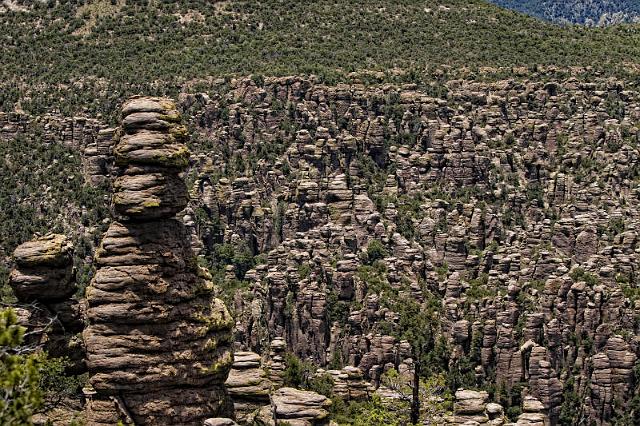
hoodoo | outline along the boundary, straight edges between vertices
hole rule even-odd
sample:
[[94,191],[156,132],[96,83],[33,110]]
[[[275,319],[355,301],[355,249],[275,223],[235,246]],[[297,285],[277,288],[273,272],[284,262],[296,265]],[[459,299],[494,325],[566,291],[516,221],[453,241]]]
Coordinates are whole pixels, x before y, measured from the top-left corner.
[[83,310],[83,303],[73,296],[77,289],[73,264],[73,244],[67,236],[58,234],[48,234],[20,244],[15,250],[13,256],[16,266],[11,272],[9,282],[18,300],[21,304],[16,310],[21,323],[30,330],[25,343],[44,349],[51,357],[68,357],[67,373],[81,373],[85,371],[84,350],[83,344],[78,334],[83,328],[82,314]]
[[115,159],[118,168],[112,201],[115,220],[109,227],[95,256],[97,271],[87,292],[89,326],[84,331],[91,385],[95,391],[89,397],[87,419],[90,425],[113,425],[119,421],[141,425],[202,425],[205,419],[226,414],[231,408],[224,386],[233,359],[230,345],[232,320],[223,303],[212,296],[213,285],[199,268],[184,225],[173,216],[187,205],[188,191],[180,174],[188,165],[189,153],[183,142],[187,134],[175,105],[170,99],[135,97],[125,103],[122,112],[122,125],[116,136]]

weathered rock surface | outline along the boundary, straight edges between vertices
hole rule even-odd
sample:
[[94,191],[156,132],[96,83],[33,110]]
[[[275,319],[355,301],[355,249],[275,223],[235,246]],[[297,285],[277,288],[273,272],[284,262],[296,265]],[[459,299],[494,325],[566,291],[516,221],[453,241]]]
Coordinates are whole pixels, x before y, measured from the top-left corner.
[[[638,363],[638,267],[640,95],[633,84],[563,69],[562,73],[532,75],[491,82],[457,80],[444,83],[439,93],[422,91],[414,85],[369,87],[358,84],[327,86],[300,77],[270,78],[259,84],[249,78],[213,83],[206,94],[182,94],[181,105],[199,136],[192,141],[192,199],[185,211],[188,233],[199,253],[215,260],[221,243],[257,256],[254,268],[228,262],[218,265],[231,288],[237,345],[267,358],[271,382],[280,386],[284,352],[291,351],[322,366],[358,367],[366,381],[377,384],[383,371],[401,367],[412,356],[410,347],[393,337],[401,317],[400,302],[414,301],[429,310],[436,304],[439,323],[435,333],[446,341],[447,371],[464,364],[469,387],[492,385],[516,393],[523,387],[543,405],[543,413],[553,425],[570,396],[578,396],[577,409],[588,423],[613,424],[640,391],[632,372]],[[120,214],[147,214],[157,220],[184,205],[180,185],[172,179],[184,158],[171,137],[179,138],[174,109],[143,102],[133,107],[122,137],[131,137],[120,155],[141,161],[117,182],[125,190]],[[82,148],[95,137],[96,123],[78,118],[47,121],[45,136]],[[4,135],[24,131],[26,123],[17,116],[0,116]],[[140,144],[158,134],[167,135],[153,142],[157,156]],[[368,250],[375,239],[384,249],[370,260]],[[142,168],[155,175],[143,179]]]
[[75,272],[73,266],[73,244],[66,236],[58,234],[50,234],[24,243],[15,249],[13,256],[16,266],[11,272],[9,282],[17,298],[23,305],[16,308],[19,320],[28,330],[27,342],[43,349],[52,357],[67,357],[70,362],[67,367],[68,373],[79,374],[86,370],[84,341],[79,334],[83,330],[84,303],[72,297],[76,289]]
[[[134,98],[123,106],[123,134],[115,149],[119,175],[114,185],[114,210],[124,217],[111,224],[95,257],[97,271],[87,292],[89,326],[84,331],[91,385],[96,393],[90,397],[87,412],[89,424],[114,424],[120,421],[148,425],[172,424],[201,425],[206,419],[229,413],[231,408],[224,386],[232,361],[230,346],[232,320],[223,303],[212,296],[213,285],[199,268],[192,250],[188,231],[182,223],[171,217],[186,206],[188,194],[179,174],[185,167],[188,153],[181,143],[185,133],[174,105],[169,99]],[[180,151],[180,161],[170,152]]]
[[[437,333],[445,339],[450,361],[445,371],[467,362],[469,371],[461,371],[474,387],[488,381],[514,393],[523,387],[544,406],[542,413],[555,423],[568,396],[568,378],[573,378],[576,395],[587,395],[576,409],[587,414],[587,421],[613,423],[618,406],[627,404],[639,392],[629,368],[637,364],[638,300],[636,293],[639,260],[638,197],[640,95],[624,82],[599,79],[591,83],[574,74],[552,84],[521,78],[487,83],[459,80],[446,83],[447,97],[430,96],[412,85],[369,87],[356,84],[331,87],[296,77],[266,79],[260,87],[251,79],[237,79],[215,91],[215,96],[182,95],[194,125],[199,128],[203,148],[194,161],[199,174],[193,188],[194,231],[203,242],[202,253],[214,253],[220,243],[246,248],[263,261],[246,273],[229,264],[228,278],[243,279],[247,285],[233,297],[238,344],[265,356],[271,342],[281,338],[291,352],[325,367],[330,363],[360,368],[366,380],[376,383],[388,367],[399,368],[412,352],[389,332],[400,324],[400,304],[415,301],[425,309],[437,298],[439,324]],[[367,251],[374,239],[384,248],[372,262]]]
[[39,300],[50,302],[68,299],[77,290],[73,272],[73,262],[72,255],[73,247],[69,239],[65,235],[51,234],[25,243],[17,247],[13,255],[14,260],[17,266],[12,272],[10,278],[10,283],[18,299],[23,302],[28,302]]
[[[489,395],[485,392],[481,392],[466,390],[458,390],[455,394],[454,411],[453,416],[446,419],[447,424],[455,425],[478,424],[485,424],[490,420],[487,411],[487,406]],[[494,406],[491,411],[496,411]]]
[[545,412],[548,408],[544,406],[545,405],[532,396],[525,396],[522,407],[522,413],[517,420],[516,425],[543,426],[549,426],[549,419]]
[[333,394],[340,397],[344,401],[360,401],[367,400],[373,393],[375,389],[370,383],[364,380],[364,376],[361,370],[356,367],[348,366],[340,370],[329,370],[326,372],[319,370],[316,374],[329,374],[333,381]]
[[331,400],[322,395],[309,391],[304,391],[291,388],[279,388],[272,396],[276,422],[286,422],[293,426],[302,426],[329,425],[329,409],[331,405]]
[[238,421],[243,424],[252,424],[252,418],[259,409],[266,405],[270,405],[270,394],[272,390],[272,385],[263,367],[261,358],[258,354],[250,352],[234,352],[234,362],[225,385],[234,405],[235,414]]

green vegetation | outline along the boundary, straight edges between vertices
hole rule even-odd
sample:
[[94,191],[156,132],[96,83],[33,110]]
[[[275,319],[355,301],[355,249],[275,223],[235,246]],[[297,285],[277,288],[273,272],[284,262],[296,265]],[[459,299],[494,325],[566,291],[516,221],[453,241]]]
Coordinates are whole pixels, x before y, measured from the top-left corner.
[[367,247],[367,255],[369,263],[371,264],[379,260],[381,260],[388,256],[388,253],[384,247],[384,245],[379,240],[373,239],[375,240],[370,241]]
[[476,302],[480,301],[485,298],[489,298],[497,296],[497,291],[494,289],[487,288],[488,280],[488,274],[482,274],[477,278],[469,281],[469,288],[465,292],[466,296],[470,302]]
[[640,17],[640,3],[633,0],[567,0],[560,2],[552,0],[489,0],[495,4],[547,20],[566,24],[571,23],[593,25],[605,25],[631,21]]
[[21,135],[16,138],[0,144],[0,247],[10,254],[17,245],[32,238],[34,233],[58,232],[63,233],[73,224],[63,222],[64,214],[74,213],[76,222],[72,226],[93,226],[100,223],[107,215],[106,190],[89,186],[84,183],[81,160],[77,152],[60,144],[54,143],[46,143],[39,134],[37,128],[31,137]]
[[359,426],[399,426],[407,424],[408,420],[406,413],[408,405],[407,402],[394,402],[393,407],[386,405],[378,395],[374,395],[370,401],[358,403],[354,402],[346,405],[338,400],[337,408],[333,408],[332,418],[340,425]]
[[590,273],[581,268],[574,268],[570,273],[570,277],[574,282],[583,281],[588,285],[592,287],[598,285],[599,281],[597,276]]
[[364,82],[388,81],[433,82],[436,68],[440,79],[447,78],[447,73],[477,74],[479,67],[502,67],[501,73],[511,73],[511,67],[550,65],[561,67],[586,66],[609,73],[626,72],[640,57],[640,33],[636,27],[618,26],[601,29],[556,26],[499,8],[483,1],[439,0],[427,3],[415,0],[403,0],[389,3],[381,0],[334,2],[266,2],[250,1],[216,2],[193,0],[179,2],[157,1],[116,2],[77,0],[64,2],[24,0],[27,11],[7,11],[0,22],[2,68],[0,72],[0,110],[12,110],[17,102],[27,111],[38,113],[57,107],[68,116],[83,109],[93,114],[100,112],[114,120],[117,106],[123,97],[140,92],[151,95],[174,94],[187,82],[196,89],[207,89],[206,78],[253,74],[257,84],[262,84],[262,75],[314,74],[329,83],[350,79],[353,71]]
[[247,271],[256,265],[256,261],[249,247],[244,242],[236,245],[228,244],[222,244],[215,247],[215,251],[214,264],[219,268],[223,268],[228,265],[232,265],[234,268],[235,274],[238,279],[242,280]]
[[102,222],[108,213],[108,198],[106,189],[88,186],[83,179],[81,157],[76,151],[61,144],[44,142],[41,133],[42,129],[37,126],[29,130],[29,136],[20,135],[16,138],[0,143],[0,293],[3,301],[11,301],[13,293],[6,287],[8,276],[8,265],[2,265],[2,258],[11,254],[17,245],[31,239],[36,233],[45,234],[51,232],[62,233],[74,237],[75,260],[81,291],[88,282],[92,272],[86,262],[86,257],[91,255],[105,227]]
[[634,369],[634,385],[633,390],[630,394],[631,396],[629,403],[625,405],[622,401],[616,400],[614,403],[615,413],[612,420],[612,424],[619,426],[633,426],[640,424],[640,362],[636,362]]
[[0,424],[30,424],[32,415],[38,413],[44,413],[59,406],[67,396],[77,396],[86,377],[65,376],[64,371],[66,363],[63,359],[50,358],[43,352],[31,352],[28,347],[24,345],[24,337],[25,329],[18,324],[16,314],[10,309],[0,310],[0,385],[3,390],[0,400]]
[[580,419],[584,417],[582,410],[582,404],[583,396],[578,394],[574,377],[569,377],[565,384],[563,392],[563,405],[562,403],[559,419],[559,424],[564,425],[573,425]]
[[286,367],[283,373],[283,377],[285,386],[314,391],[330,398],[333,397],[333,389],[334,383],[330,373],[317,374],[318,368],[312,362],[302,360],[292,353],[288,353],[284,355]]
[[390,296],[398,293],[390,285],[386,277],[387,269],[383,262],[378,260],[374,262],[372,266],[366,265],[359,266],[357,270],[357,275],[359,279],[363,281],[366,285],[369,293],[380,295],[383,299],[383,302]]
[[501,404],[505,409],[505,416],[512,421],[516,421],[518,417],[522,412],[522,389],[528,385],[524,382],[517,382],[511,386],[507,386],[500,383],[496,386],[492,396],[490,392],[491,399]]
[[286,353],[284,359],[286,367],[283,373],[283,379],[286,386],[298,388],[304,388],[308,387],[309,381],[316,368],[312,363],[302,360],[292,353]]
[[[410,404],[412,397],[412,390],[409,379],[406,375],[400,375],[394,368],[381,375],[381,384],[398,394],[398,399],[390,400],[385,400],[375,393],[370,400],[363,402],[351,401],[347,404],[338,397],[333,397],[332,417],[339,425],[362,426],[410,425]],[[443,375],[435,375],[427,379],[420,379],[420,391],[418,396],[420,403],[419,419],[431,421],[451,412],[453,399],[451,394],[448,390]]]

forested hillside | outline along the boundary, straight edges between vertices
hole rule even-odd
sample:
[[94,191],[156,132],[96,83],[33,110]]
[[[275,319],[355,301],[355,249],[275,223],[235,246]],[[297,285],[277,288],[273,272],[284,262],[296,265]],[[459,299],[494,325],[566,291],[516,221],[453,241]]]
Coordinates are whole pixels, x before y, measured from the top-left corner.
[[580,24],[592,26],[601,26],[617,24],[627,22],[640,22],[640,1],[636,0],[569,0],[565,1],[549,0],[490,0],[495,4],[547,20],[563,24]]
[[16,1],[0,15],[0,56],[4,59],[0,71],[0,108],[5,111],[17,108],[36,113],[58,109],[67,114],[83,111],[110,114],[123,96],[132,93],[175,94],[185,82],[203,78],[253,74],[268,75],[313,74],[328,83],[347,80],[357,72],[361,81],[423,82],[437,76],[442,81],[456,75],[476,75],[480,67],[507,67],[501,73],[511,73],[511,67],[582,66],[609,73],[632,69],[629,64],[640,59],[640,32],[637,27],[616,27],[604,29],[562,28],[504,10],[483,1],[438,0],[429,2],[410,0],[388,2],[379,0],[335,2],[323,0],[314,2],[276,1],[209,2],[205,0],[136,2],[117,0],[47,2]]

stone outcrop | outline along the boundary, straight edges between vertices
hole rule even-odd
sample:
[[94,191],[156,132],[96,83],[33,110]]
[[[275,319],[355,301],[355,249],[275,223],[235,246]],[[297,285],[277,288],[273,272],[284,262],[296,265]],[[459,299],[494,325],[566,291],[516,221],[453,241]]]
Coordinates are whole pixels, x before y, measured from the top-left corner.
[[503,409],[499,404],[488,402],[489,396],[485,391],[481,392],[461,389],[455,392],[455,398],[453,415],[445,419],[446,424],[455,425],[485,424],[490,425],[501,425],[505,424]]
[[[332,403],[329,399],[322,395],[309,391],[304,391],[286,387],[276,390],[272,396],[273,408],[269,407],[264,412],[273,413],[272,408],[275,412],[270,418],[275,420],[275,424],[287,423],[293,426],[320,426],[329,424],[329,409]],[[262,418],[266,417],[262,412]],[[274,424],[270,422],[267,424]]]
[[[268,78],[260,82],[247,78],[211,82],[206,94],[182,94],[180,105],[197,135],[192,141],[190,201],[182,214],[194,249],[211,260],[218,276],[228,284],[219,289],[234,305],[236,347],[261,355],[274,388],[282,386],[285,352],[291,352],[326,369],[335,368],[336,389],[344,389],[343,367],[360,369],[364,381],[377,386],[384,371],[405,368],[413,357],[410,344],[396,339],[408,301],[433,312],[438,321],[433,331],[447,356],[442,370],[459,369],[467,387],[491,386],[503,390],[504,413],[517,412],[521,392],[535,398],[551,424],[558,421],[562,405],[573,398],[586,423],[609,425],[626,412],[640,388],[632,372],[638,365],[640,298],[638,291],[639,238],[640,96],[634,84],[571,70],[540,72],[526,71],[509,79],[488,81],[452,80],[425,91],[415,85],[325,85],[300,77]],[[184,190],[176,176],[185,157],[171,138],[181,137],[173,126],[175,114],[154,106],[131,112],[124,134],[132,135],[106,164],[117,163],[118,213],[130,218],[119,225],[161,220],[185,204]],[[46,119],[46,136],[83,149],[92,140],[93,124],[78,118],[57,123]],[[29,124],[17,116],[0,116],[4,136],[25,131]],[[152,142],[155,154],[136,148]],[[220,249],[240,256],[220,257]]]
[[325,372],[324,370],[318,370],[317,374],[329,374],[333,381],[333,394],[340,397],[344,401],[360,401],[367,400],[373,393],[375,389],[372,384],[364,380],[364,376],[361,370],[356,367],[348,366],[340,370],[329,370]]
[[261,357],[258,354],[250,352],[235,352],[233,364],[227,380],[225,384],[229,395],[233,401],[236,419],[243,424],[252,424],[252,419],[255,415],[263,406],[270,405],[270,394],[272,390],[272,385],[262,365]]
[[79,374],[86,370],[84,358],[85,353],[84,344],[80,333],[84,325],[83,318],[84,304],[73,296],[77,288],[73,263],[73,244],[65,235],[49,234],[24,243],[15,249],[13,256],[16,266],[11,272],[9,282],[20,304],[16,309],[20,321],[29,331],[26,343],[42,348],[52,357],[67,357],[70,362],[67,367],[68,373]]
[[[267,78],[260,86],[250,79],[237,79],[211,89],[215,96],[182,95],[193,125],[199,129],[202,146],[195,163],[199,173],[193,188],[194,233],[201,237],[203,253],[214,253],[219,243],[246,248],[262,260],[245,274],[233,265],[223,266],[247,284],[233,297],[236,316],[236,338],[241,348],[265,355],[272,341],[286,341],[286,349],[325,368],[330,364],[360,368],[366,381],[377,384],[383,371],[401,367],[412,356],[410,347],[392,336],[401,319],[402,305],[413,299],[425,310],[437,305],[437,334],[445,339],[452,369],[461,361],[473,365],[463,372],[473,387],[487,382],[513,393],[523,388],[543,406],[541,413],[557,423],[570,377],[574,379],[581,406],[589,421],[612,423],[616,411],[640,391],[628,369],[637,363],[638,297],[636,292],[638,255],[638,192],[640,97],[635,88],[623,82],[597,78],[591,82],[576,74],[518,78],[489,82],[459,80],[446,82],[447,97],[424,92],[413,86],[322,85],[299,77]],[[372,260],[367,250],[376,239],[382,248]]]
[[550,424],[549,419],[545,412],[548,408],[542,403],[534,397],[530,396],[525,396],[522,406],[522,412],[517,420],[516,425],[541,426],[549,426]]
[[174,104],[170,100],[154,98],[134,98],[125,103],[122,114],[123,120],[115,150],[115,159],[119,169],[114,185],[113,206],[117,220],[110,225],[95,256],[97,271],[87,291],[88,325],[84,331],[91,385],[95,392],[89,396],[87,414],[89,425],[114,424],[119,421],[144,425],[178,424],[185,425],[202,425],[206,419],[228,414],[231,408],[224,386],[232,361],[230,346],[232,320],[223,303],[212,296],[213,286],[206,273],[198,267],[186,227],[173,216],[187,205],[188,193],[180,174],[187,165],[188,152],[183,144],[186,133]]
[[72,253],[73,247],[69,239],[65,235],[51,234],[49,235],[26,242],[16,248],[13,255],[14,260],[17,266],[12,272],[10,278],[10,284],[19,300],[23,302],[41,301],[56,302],[67,299],[76,291],[76,283],[74,277]]

